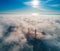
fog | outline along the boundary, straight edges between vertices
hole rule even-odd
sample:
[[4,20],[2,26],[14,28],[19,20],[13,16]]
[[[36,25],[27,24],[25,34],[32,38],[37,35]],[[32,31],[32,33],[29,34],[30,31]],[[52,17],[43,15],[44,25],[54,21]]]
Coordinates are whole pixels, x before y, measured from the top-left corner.
[[[43,36],[38,34],[37,40],[38,39],[40,39],[44,45],[42,46],[47,48],[46,49],[46,50],[44,51],[49,51],[47,49],[50,49],[50,51],[60,51],[60,16],[58,15],[47,15],[33,16],[28,16],[20,15],[22,16],[18,15],[1,15],[0,18],[0,51],[33,51],[33,44],[32,46],[27,43],[28,41],[26,37],[26,33],[28,32],[28,28],[30,28],[30,29],[33,33],[36,28],[37,32],[41,33],[43,31],[47,34],[45,35],[41,38],[39,37]],[[15,27],[17,27],[14,32],[10,32],[8,28],[12,26]],[[38,43],[37,45],[39,46]]]

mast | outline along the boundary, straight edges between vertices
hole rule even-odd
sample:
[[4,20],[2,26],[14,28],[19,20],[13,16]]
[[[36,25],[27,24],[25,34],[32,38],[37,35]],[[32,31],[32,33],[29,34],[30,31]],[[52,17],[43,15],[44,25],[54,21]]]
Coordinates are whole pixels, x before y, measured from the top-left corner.
[[35,40],[36,38],[37,35],[36,34],[37,30],[35,28]]

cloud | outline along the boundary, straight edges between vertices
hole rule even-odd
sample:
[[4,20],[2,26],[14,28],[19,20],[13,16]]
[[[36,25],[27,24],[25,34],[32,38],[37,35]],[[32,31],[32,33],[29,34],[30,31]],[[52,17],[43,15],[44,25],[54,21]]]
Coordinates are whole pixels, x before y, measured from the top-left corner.
[[56,0],[45,0],[47,1],[42,1],[41,3],[43,7],[47,10],[54,11],[58,11],[59,13],[60,7],[60,3],[59,5],[60,1],[58,0],[54,1]]
[[[59,41],[60,35],[60,25],[59,27],[60,23],[59,19],[60,21],[60,16],[58,15],[46,15],[34,16],[36,17],[32,16],[28,16],[22,15],[23,16],[18,16],[12,15],[14,16],[10,15],[4,15],[1,17],[0,15],[0,36],[1,34],[0,39],[4,39],[0,42],[1,48],[1,50],[5,49],[6,50],[7,49],[9,51],[19,51],[19,49],[22,51],[22,49],[26,48],[25,49],[26,51],[27,47],[29,49],[33,48],[31,47],[26,43],[27,41],[26,37],[25,36],[26,31],[27,33],[28,28],[31,28],[34,32],[34,28],[36,28],[38,32],[42,33],[40,32],[44,31],[46,34],[44,37],[44,38],[41,39],[43,43],[46,43],[44,44],[50,48],[50,47],[53,48],[57,47],[55,48],[60,49],[60,43],[59,45],[60,41],[59,43],[60,39]],[[17,30],[16,28],[14,32],[8,32],[8,28],[11,26],[15,27],[13,26],[17,27]],[[7,34],[9,35],[7,36],[6,37]],[[7,48],[4,47],[7,46]],[[4,36],[5,33],[6,35]],[[23,33],[22,31],[23,29]],[[8,33],[6,33],[7,31]],[[5,48],[2,48],[3,47]]]
[[49,5],[52,7],[59,7],[59,4],[51,4],[53,5]]
[[46,3],[53,1],[54,0],[47,0]]
[[39,6],[39,0],[33,0],[29,2],[24,2],[24,4],[28,5],[34,8],[38,8]]

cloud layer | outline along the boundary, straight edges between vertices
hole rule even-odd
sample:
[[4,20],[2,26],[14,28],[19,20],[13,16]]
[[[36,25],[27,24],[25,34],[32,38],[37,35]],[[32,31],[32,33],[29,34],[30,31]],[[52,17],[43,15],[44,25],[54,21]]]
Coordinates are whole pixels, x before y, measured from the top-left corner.
[[[53,51],[55,48],[55,51],[59,51],[60,49],[60,39],[59,41],[60,35],[60,25],[59,27],[60,23],[60,16],[58,15],[53,16],[55,15],[47,15],[33,16],[23,16],[25,15],[21,16],[18,16],[14,15],[16,16],[12,15],[7,15],[9,16],[5,15],[4,16],[0,16],[0,50],[3,51],[20,51],[18,50],[22,51],[24,50],[28,51],[26,50],[30,51],[28,50],[33,51],[31,49],[33,48],[31,46],[27,44],[27,40],[25,36],[26,31],[27,33],[28,28],[31,28],[32,31],[34,31],[35,27],[39,33],[40,32],[44,31],[46,34],[44,37],[44,38],[41,39],[42,43],[46,46],[43,47],[49,47],[46,49],[49,49],[50,47],[51,51]],[[16,26],[17,27],[17,31],[13,32],[9,32],[8,29],[10,26]],[[23,29],[23,33],[22,31]]]

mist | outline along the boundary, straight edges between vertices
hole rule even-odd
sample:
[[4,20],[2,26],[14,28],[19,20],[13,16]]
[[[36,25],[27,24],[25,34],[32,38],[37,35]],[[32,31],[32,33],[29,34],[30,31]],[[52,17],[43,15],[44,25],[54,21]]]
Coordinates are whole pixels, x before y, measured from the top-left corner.
[[[40,39],[43,46],[44,47],[46,47],[44,51],[48,51],[50,48],[50,51],[60,51],[60,16],[59,15],[53,16],[55,15],[48,15],[34,16],[26,16],[22,15],[24,16],[17,15],[19,16],[15,15],[3,15],[5,16],[0,16],[0,51],[33,51],[33,44],[32,46],[27,43],[28,41],[26,37],[26,33],[28,32],[28,28],[30,28],[33,33],[35,28],[37,31],[37,32],[41,33],[43,31],[47,34],[43,36],[45,37],[39,38],[42,36],[38,34],[37,40],[38,39]],[[10,28],[12,27],[14,27],[12,28],[17,27],[14,32],[10,32]],[[40,45],[38,44],[37,44],[38,46]]]

